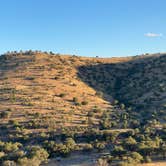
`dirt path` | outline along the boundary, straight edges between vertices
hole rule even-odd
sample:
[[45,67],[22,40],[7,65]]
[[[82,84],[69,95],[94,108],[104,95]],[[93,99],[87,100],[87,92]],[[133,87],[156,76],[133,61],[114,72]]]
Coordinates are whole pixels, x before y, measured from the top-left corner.
[[[55,159],[50,160],[47,164],[43,165],[44,166],[94,166],[96,161],[101,155],[102,154],[97,153],[93,154],[95,153],[79,153],[77,154],[73,154],[69,157],[65,158],[59,158],[60,160],[58,161]],[[166,162],[153,162],[155,163],[140,164],[139,166],[166,166]]]
[[166,166],[166,162],[153,162],[155,163],[150,163],[138,165],[141,166]]

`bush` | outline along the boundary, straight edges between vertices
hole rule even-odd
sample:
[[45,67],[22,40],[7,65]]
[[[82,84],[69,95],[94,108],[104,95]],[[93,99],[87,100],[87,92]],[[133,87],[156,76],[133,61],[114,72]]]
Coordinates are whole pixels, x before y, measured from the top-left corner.
[[65,144],[67,147],[68,148],[71,150],[74,150],[76,144],[74,140],[71,138],[67,138],[65,142]]
[[37,158],[30,159],[26,157],[22,157],[24,158],[19,158],[17,164],[18,162],[18,166],[39,166],[41,163],[41,161]]
[[131,154],[131,158],[135,161],[133,162],[140,163],[143,159],[143,157],[137,152],[132,152]]
[[24,79],[29,80],[34,80],[36,78],[34,77],[27,77]]
[[102,159],[101,158],[97,160],[97,162],[95,166],[109,166],[108,162],[106,161],[108,160]]
[[123,109],[125,109],[125,105],[122,103],[121,105],[120,103],[120,108]]
[[73,100],[72,101],[76,103],[78,102],[78,98],[77,97],[73,97]]
[[62,144],[55,144],[54,148],[54,152],[58,154],[59,155],[66,156],[70,153],[70,149],[65,145],[61,143]]
[[44,149],[38,146],[34,146],[29,149],[29,154],[30,158],[37,158],[38,159],[42,162],[47,160],[49,156],[48,152]]
[[9,120],[9,124],[13,125],[13,127],[19,127],[20,125],[18,121],[16,120]]
[[16,163],[13,161],[7,160],[3,162],[2,166],[16,166]]
[[7,142],[5,143],[4,143],[3,147],[0,147],[1,148],[3,148],[4,152],[9,153],[10,152],[14,152],[18,150],[22,145],[23,144],[16,142],[17,143]]
[[99,97],[103,97],[103,93],[100,91],[98,91],[98,93],[97,91],[95,95]]
[[103,142],[96,142],[94,145],[95,148],[99,151],[103,150],[105,147],[105,143]]
[[0,113],[0,118],[9,118],[11,116],[11,112],[7,111],[4,111]]
[[90,144],[85,144],[83,148],[83,151],[91,151],[93,148],[94,147]]
[[2,152],[0,152],[0,161],[5,155],[5,154],[2,150]]
[[86,101],[82,101],[81,104],[83,105],[87,105],[89,103]]
[[77,102],[74,104],[77,106],[81,106],[81,103]]
[[59,97],[65,97],[67,95],[65,93],[61,93],[60,95],[59,93]]
[[150,157],[151,156],[145,156],[144,161],[144,162],[149,163],[152,161]]

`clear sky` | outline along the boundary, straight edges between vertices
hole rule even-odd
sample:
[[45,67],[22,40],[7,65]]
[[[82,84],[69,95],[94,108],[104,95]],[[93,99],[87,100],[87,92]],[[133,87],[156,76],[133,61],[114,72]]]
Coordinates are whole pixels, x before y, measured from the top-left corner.
[[150,53],[161,52],[166,52],[166,0],[0,0],[0,53],[3,53],[9,50],[26,50],[30,49],[34,50],[51,51],[58,53],[63,53],[74,54],[84,56],[101,56],[105,57],[118,56],[135,55],[148,52]]

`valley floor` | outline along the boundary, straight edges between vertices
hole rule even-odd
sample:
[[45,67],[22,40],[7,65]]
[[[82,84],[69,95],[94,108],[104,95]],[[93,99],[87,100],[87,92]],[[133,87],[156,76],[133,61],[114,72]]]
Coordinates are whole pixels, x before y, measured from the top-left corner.
[[166,162],[152,162],[154,163],[141,164],[140,166],[166,166]]
[[95,165],[95,161],[103,154],[97,153],[78,153],[76,154],[77,153],[73,154],[69,157],[65,158],[61,159],[63,158],[59,158],[51,160],[46,164],[43,166],[93,166]]
[[[72,154],[70,157],[64,158],[59,158],[50,160],[47,164],[43,165],[44,166],[94,166],[96,162],[96,160],[101,156],[105,154],[103,153],[74,153],[76,154]],[[148,163],[137,165],[140,166],[166,166],[166,161],[163,162],[161,161],[156,162],[158,161],[152,163]]]

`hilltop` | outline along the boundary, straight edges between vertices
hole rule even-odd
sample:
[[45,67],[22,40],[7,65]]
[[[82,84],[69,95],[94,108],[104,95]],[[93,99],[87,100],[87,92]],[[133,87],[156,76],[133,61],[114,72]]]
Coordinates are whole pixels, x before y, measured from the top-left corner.
[[[59,148],[61,142],[67,147],[66,139],[71,138],[78,145],[77,150],[97,149],[113,151],[113,143],[118,146],[122,139],[128,139],[125,137],[132,137],[138,142],[142,141],[146,142],[146,139],[138,138],[137,134],[139,135],[144,134],[145,130],[150,126],[148,138],[154,141],[158,136],[162,141],[157,142],[155,146],[159,148],[164,145],[165,140],[166,102],[166,54],[157,54],[128,57],[106,58],[95,58],[81,57],[73,55],[61,55],[59,54],[28,51],[19,53],[15,52],[9,53],[0,56],[0,130],[0,139],[4,142],[18,142],[25,146],[29,145],[34,146],[41,146],[46,149],[51,157],[68,154],[73,148],[69,149]],[[147,156],[141,151],[133,148],[128,150],[129,152],[135,150],[141,154]],[[52,144],[57,147],[52,148],[48,141],[56,141]],[[24,158],[17,163],[25,162],[25,154],[20,158]],[[4,155],[0,159],[7,160],[9,156]],[[0,145],[0,152],[3,151],[4,145]],[[115,134],[119,142],[115,143]],[[9,154],[8,150],[4,150],[5,154]],[[18,147],[16,151],[23,150]],[[19,160],[16,157],[15,161]]]

